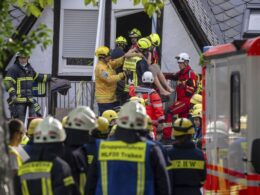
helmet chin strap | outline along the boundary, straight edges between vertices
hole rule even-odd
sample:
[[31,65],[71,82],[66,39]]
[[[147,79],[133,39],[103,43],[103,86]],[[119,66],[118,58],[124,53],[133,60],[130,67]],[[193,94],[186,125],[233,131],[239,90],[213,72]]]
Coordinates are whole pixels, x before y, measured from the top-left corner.
[[25,66],[29,63],[25,63],[21,64],[20,62],[20,65]]

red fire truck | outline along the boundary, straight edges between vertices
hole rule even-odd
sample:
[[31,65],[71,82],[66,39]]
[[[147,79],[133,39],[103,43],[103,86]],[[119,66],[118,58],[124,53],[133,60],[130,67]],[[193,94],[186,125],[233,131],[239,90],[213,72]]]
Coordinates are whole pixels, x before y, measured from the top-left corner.
[[260,194],[260,37],[252,39],[236,41],[232,43],[215,46],[204,53],[203,81],[203,132],[204,136],[203,141],[203,145],[206,151],[207,160],[208,164],[207,169],[208,176],[205,185],[205,194],[215,195],[216,194],[234,194],[241,195]]

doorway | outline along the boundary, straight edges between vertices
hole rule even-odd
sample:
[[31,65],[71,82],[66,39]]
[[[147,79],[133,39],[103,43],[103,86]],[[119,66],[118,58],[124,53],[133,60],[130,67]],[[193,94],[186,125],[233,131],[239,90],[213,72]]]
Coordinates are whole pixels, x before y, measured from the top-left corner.
[[136,28],[140,30],[142,34],[143,37],[150,35],[152,31],[152,20],[145,12],[141,11],[142,12],[139,12],[127,15],[121,17],[117,17],[116,26],[116,37],[120,36],[124,36],[128,41],[128,44],[132,43],[131,42],[128,36],[128,33],[134,28]]

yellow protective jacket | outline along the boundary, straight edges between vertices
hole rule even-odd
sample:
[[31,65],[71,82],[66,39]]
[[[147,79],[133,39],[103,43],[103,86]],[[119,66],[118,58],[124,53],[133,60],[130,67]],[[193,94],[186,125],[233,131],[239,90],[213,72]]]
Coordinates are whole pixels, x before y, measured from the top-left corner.
[[106,65],[103,61],[98,61],[98,62],[95,69],[95,76],[96,80],[95,91],[96,102],[99,103],[112,103],[116,101],[116,97],[115,93],[118,81],[123,79],[124,77],[124,73],[122,73],[116,74],[115,69],[123,65],[124,60],[124,57],[119,58],[114,60],[110,60]]

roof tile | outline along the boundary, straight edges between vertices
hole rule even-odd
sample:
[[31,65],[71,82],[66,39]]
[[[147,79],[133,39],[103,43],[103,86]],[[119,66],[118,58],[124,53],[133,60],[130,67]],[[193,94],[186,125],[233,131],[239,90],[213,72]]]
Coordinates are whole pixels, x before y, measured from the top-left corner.
[[220,7],[225,10],[229,10],[235,7],[229,2],[227,0],[225,3],[219,4]]
[[231,9],[227,11],[226,10],[226,14],[231,17],[234,17],[240,14],[241,12],[236,9]]
[[225,22],[227,26],[228,25],[229,27],[233,27],[236,26],[242,22],[239,22],[233,18],[230,19]]
[[231,38],[235,36],[240,34],[241,33],[237,31],[232,28],[224,32],[225,37],[230,38]]
[[224,23],[220,23],[219,25],[221,30],[224,31],[230,28],[230,26],[228,26],[228,25]]
[[229,0],[229,2],[235,6],[237,6],[245,3],[244,2],[243,0]]
[[231,18],[224,13],[221,13],[215,16],[217,20],[217,21],[222,22],[226,21],[227,20]]
[[221,7],[217,5],[218,6],[214,6],[211,8],[214,14],[218,14],[224,11]]

